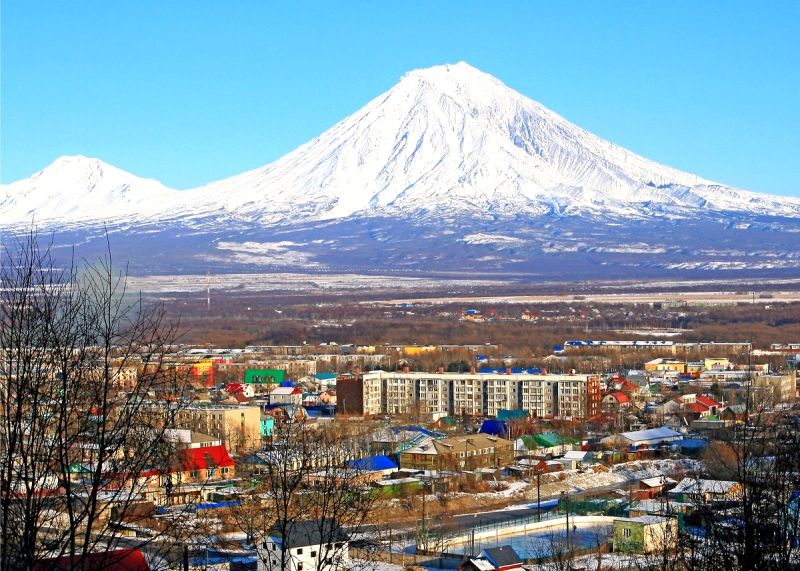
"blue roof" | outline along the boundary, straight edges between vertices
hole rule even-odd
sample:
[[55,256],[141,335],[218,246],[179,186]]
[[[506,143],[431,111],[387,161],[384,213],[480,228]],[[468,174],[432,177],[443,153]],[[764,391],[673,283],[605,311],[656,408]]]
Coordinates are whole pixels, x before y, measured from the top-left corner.
[[417,432],[421,433],[427,436],[439,439],[447,437],[446,435],[417,426],[412,426],[408,426],[396,427],[392,427],[391,430],[396,433],[401,432],[399,431]]
[[325,380],[336,379],[337,375],[333,373],[319,373],[313,375],[314,378],[320,380]]
[[685,439],[680,442],[681,448],[692,449],[699,449],[706,446],[710,443],[706,440],[698,439],[691,438],[689,439]]
[[382,470],[397,469],[398,465],[385,455],[379,455],[371,457],[353,460],[347,462],[347,466],[352,469],[363,471],[375,471]]
[[488,434],[497,436],[507,434],[507,425],[505,422],[496,420],[484,420],[478,433]]
[[293,382],[291,381],[282,381],[279,386],[282,387],[293,387],[295,386]]

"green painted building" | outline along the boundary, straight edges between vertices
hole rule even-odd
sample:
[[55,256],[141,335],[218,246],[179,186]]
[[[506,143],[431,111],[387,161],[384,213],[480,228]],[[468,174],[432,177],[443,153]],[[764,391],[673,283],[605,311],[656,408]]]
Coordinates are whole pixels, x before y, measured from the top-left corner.
[[244,384],[271,384],[275,385],[279,384],[285,380],[285,371],[280,369],[246,369],[244,376]]
[[655,553],[673,549],[677,546],[678,528],[678,522],[676,518],[652,515],[645,515],[640,517],[619,519],[614,521],[614,537],[613,544],[615,552],[630,553]]

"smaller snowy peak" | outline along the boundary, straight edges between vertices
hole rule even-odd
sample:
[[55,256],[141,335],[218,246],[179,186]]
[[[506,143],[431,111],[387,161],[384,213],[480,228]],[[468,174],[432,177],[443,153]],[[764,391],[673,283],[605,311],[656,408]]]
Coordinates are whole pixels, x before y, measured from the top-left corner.
[[49,166],[28,178],[8,185],[0,185],[0,209],[5,224],[28,224],[34,219],[38,222],[57,220],[74,222],[87,221],[113,221],[148,218],[163,212],[164,208],[178,197],[179,191],[169,189],[156,180],[140,178],[97,159],[79,155],[60,157]]

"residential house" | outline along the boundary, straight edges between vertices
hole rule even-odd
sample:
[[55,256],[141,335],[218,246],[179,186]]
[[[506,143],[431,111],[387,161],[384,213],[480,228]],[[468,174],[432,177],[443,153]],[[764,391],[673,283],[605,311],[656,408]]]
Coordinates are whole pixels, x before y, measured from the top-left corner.
[[483,549],[476,558],[471,558],[458,566],[459,571],[506,571],[521,570],[523,562],[510,544],[496,547]]
[[349,552],[349,537],[336,520],[329,518],[325,519],[287,522],[283,525],[275,524],[270,531],[269,535],[260,537],[256,543],[258,555],[258,571],[274,571],[279,568],[283,571],[335,571],[341,569],[348,569],[350,565]]
[[614,535],[613,544],[615,552],[628,553],[657,553],[673,549],[677,546],[678,530],[678,522],[676,518],[653,515],[645,515],[633,518],[622,518],[614,521]]
[[634,449],[656,447],[661,444],[680,440],[684,439],[682,434],[666,427],[621,433],[601,439],[601,443],[627,447]]
[[352,460],[346,462],[348,468],[362,472],[377,472],[382,477],[388,476],[398,470],[398,465],[385,455],[378,455],[365,458]]
[[465,470],[473,470],[479,468],[506,466],[514,462],[513,442],[502,438],[481,434],[440,439],[428,438],[419,444],[400,453],[400,468],[406,468],[435,471],[460,469]]
[[106,550],[84,554],[79,554],[74,557],[67,556],[52,558],[44,558],[36,562],[34,566],[34,571],[71,571],[76,568],[85,571],[151,571],[142,551],[138,548],[123,548],[125,549]]
[[280,386],[271,390],[269,394],[269,405],[284,404],[294,404],[300,406],[302,403],[303,393],[299,388],[292,386]]
[[741,498],[742,492],[742,484],[732,481],[698,479],[696,478],[683,478],[669,493],[670,497],[676,498],[679,501],[693,501],[716,502],[735,501]]
[[630,397],[623,392],[616,391],[609,393],[603,398],[602,403],[604,409],[607,410],[618,411],[626,409],[630,406],[631,402]]

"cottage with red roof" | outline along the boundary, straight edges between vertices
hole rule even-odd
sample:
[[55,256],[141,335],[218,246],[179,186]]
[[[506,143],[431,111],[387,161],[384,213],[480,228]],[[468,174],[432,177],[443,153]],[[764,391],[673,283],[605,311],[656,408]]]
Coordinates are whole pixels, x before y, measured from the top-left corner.
[[630,398],[623,392],[616,391],[608,394],[603,398],[602,402],[603,408],[614,410],[622,410],[628,408],[631,404]]

